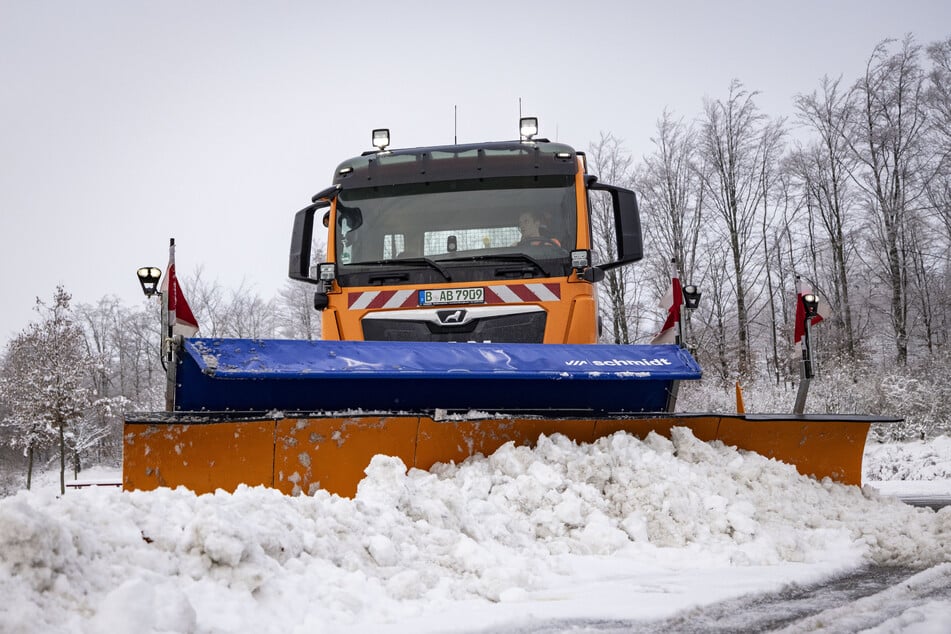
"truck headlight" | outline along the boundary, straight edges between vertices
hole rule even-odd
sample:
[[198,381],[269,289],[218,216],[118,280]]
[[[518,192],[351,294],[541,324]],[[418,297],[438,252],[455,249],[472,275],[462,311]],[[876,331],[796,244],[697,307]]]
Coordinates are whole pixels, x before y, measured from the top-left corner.
[[336,276],[336,263],[321,263],[318,270],[319,274],[319,280],[323,282],[332,282]]
[[581,270],[590,267],[590,252],[587,250],[575,250],[570,252],[571,260],[571,266],[576,269]]

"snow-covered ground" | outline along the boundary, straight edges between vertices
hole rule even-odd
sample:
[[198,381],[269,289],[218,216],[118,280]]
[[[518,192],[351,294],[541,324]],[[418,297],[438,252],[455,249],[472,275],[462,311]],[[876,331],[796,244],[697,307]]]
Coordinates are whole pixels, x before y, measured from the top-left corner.
[[[717,444],[702,443],[685,430],[676,430],[672,441],[654,435],[643,441],[621,433],[581,447],[559,436],[543,439],[535,449],[505,446],[493,455],[428,471],[406,471],[397,459],[377,456],[353,500],[326,495],[288,497],[261,487],[198,497],[184,490],[126,493],[110,487],[89,487],[58,496],[58,480],[45,475],[39,487],[0,500],[0,632],[281,632],[483,632],[559,630],[558,624],[661,619],[694,606],[821,581],[871,563],[928,569],[887,596],[849,609],[874,611],[882,600],[898,602],[898,612],[873,632],[951,632],[951,600],[907,600],[916,587],[951,585],[951,506],[938,512],[906,506],[892,495],[920,491],[924,479],[932,490],[951,495],[951,438],[908,445],[869,445],[866,460],[867,485],[862,489],[800,477],[792,467]],[[84,479],[118,478],[117,472],[84,472]],[[874,482],[885,473],[904,485]]]

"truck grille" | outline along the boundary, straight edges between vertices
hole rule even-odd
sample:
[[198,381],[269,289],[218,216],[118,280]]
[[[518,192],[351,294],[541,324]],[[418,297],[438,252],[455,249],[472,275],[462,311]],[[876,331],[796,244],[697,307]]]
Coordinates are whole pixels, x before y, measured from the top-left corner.
[[370,341],[419,341],[464,342],[469,341],[507,343],[543,343],[547,312],[537,307],[526,309],[501,311],[484,308],[402,311],[370,313],[362,321],[364,339]]

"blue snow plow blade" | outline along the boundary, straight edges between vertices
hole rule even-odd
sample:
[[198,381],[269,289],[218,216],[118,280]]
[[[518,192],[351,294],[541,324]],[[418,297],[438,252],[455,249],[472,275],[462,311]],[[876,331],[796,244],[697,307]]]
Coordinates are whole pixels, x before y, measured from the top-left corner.
[[296,412],[361,410],[412,412],[440,409],[498,412],[542,412],[551,411],[607,413],[665,411],[673,381],[700,379],[701,368],[687,351],[675,345],[495,344],[483,343],[318,341],[207,338],[186,340],[179,359],[175,407],[176,411],[292,411]]

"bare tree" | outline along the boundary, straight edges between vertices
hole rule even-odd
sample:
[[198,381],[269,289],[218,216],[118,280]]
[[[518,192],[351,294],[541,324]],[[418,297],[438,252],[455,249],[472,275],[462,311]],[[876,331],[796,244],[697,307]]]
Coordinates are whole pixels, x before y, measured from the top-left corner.
[[314,300],[315,286],[294,280],[287,280],[279,291],[275,304],[277,329],[278,335],[284,338],[306,340],[316,340],[321,338],[321,313],[314,308]]
[[817,140],[807,148],[798,151],[792,163],[795,174],[812,210],[818,215],[831,258],[831,299],[835,306],[833,323],[841,333],[842,351],[850,360],[856,357],[856,340],[852,314],[850,274],[850,254],[855,247],[852,238],[853,228],[850,224],[855,201],[849,174],[855,170],[855,156],[850,152],[845,132],[853,127],[854,105],[850,93],[840,91],[840,80],[821,79],[819,91],[796,97],[795,102],[799,120],[817,135]]
[[218,324],[222,324],[223,336],[241,338],[274,338],[276,331],[276,326],[274,318],[275,311],[272,300],[265,300],[248,288],[243,281],[238,289],[231,291],[223,312],[216,320]]
[[[606,301],[602,301],[601,312],[609,319],[605,320],[611,329],[611,339],[616,343],[630,343],[637,337],[637,321],[631,314],[636,310],[637,298],[637,285],[633,283],[633,267],[625,266],[608,270],[600,286],[600,292]],[[622,186],[629,186],[632,181],[632,157],[624,151],[622,143],[612,135],[602,133],[600,141],[589,148],[589,165],[604,181]],[[606,197],[593,195],[591,199],[592,230],[598,239],[594,243],[602,245],[596,255],[601,261],[614,261],[617,256],[616,236],[613,212],[610,199]]]
[[80,304],[75,309],[77,321],[84,333],[84,343],[87,355],[96,361],[90,377],[95,396],[107,396],[113,393],[112,377],[110,369],[116,365],[117,359],[112,358],[118,351],[115,338],[118,334],[115,318],[121,307],[118,298],[109,295],[100,299],[95,306]]
[[736,361],[739,374],[746,377],[751,370],[749,294],[757,278],[752,266],[762,240],[758,216],[767,193],[763,186],[763,171],[773,158],[781,137],[782,123],[769,124],[754,103],[755,94],[745,90],[741,82],[735,80],[731,84],[726,101],[706,99],[704,103],[704,113],[700,136],[700,150],[708,169],[701,172],[706,202],[717,218],[722,240],[728,245],[737,323]]
[[178,274],[179,282],[182,286],[190,307],[200,327],[201,335],[207,337],[223,337],[228,319],[226,308],[225,290],[219,281],[209,281],[205,279],[203,266],[199,266],[189,275],[183,275],[179,270]]
[[935,327],[938,345],[945,345],[951,337],[951,259],[946,256],[951,246],[951,37],[929,45],[927,51],[932,64],[929,76],[929,86],[926,95],[931,117],[930,147],[937,148],[934,158],[935,172],[934,177],[927,185],[928,205],[943,237],[936,252],[943,254],[933,265],[933,274],[929,279],[933,285],[931,299],[936,305]]
[[927,52],[932,64],[929,75],[930,83],[926,96],[933,115],[933,131],[942,150],[939,155],[939,160],[943,162],[947,161],[951,152],[951,37],[928,45]]
[[[276,328],[279,336],[292,339],[315,340],[321,338],[321,313],[314,308],[314,296],[317,286],[293,280],[286,280],[274,303]],[[325,245],[316,241],[312,247],[311,262],[311,275],[315,280],[318,276],[318,265],[325,260]]]
[[193,276],[179,276],[184,288],[186,296],[200,326],[201,336],[212,337],[266,338],[276,337],[275,308],[270,300],[265,300],[253,291],[244,280],[237,289],[227,290],[218,280],[209,281],[204,278],[203,270],[200,266]]
[[662,294],[667,290],[668,264],[671,258],[676,258],[680,278],[691,281],[697,275],[696,264],[702,224],[703,192],[698,174],[694,129],[681,120],[674,120],[669,111],[665,111],[657,124],[656,136],[652,139],[655,151],[645,157],[643,167],[637,174],[637,187],[641,195],[641,207],[645,215],[645,236],[655,257],[652,277],[665,287],[656,289]]
[[879,278],[889,291],[889,315],[893,331],[897,364],[904,365],[908,360],[909,321],[909,285],[911,265],[910,251],[913,247],[909,227],[928,180],[922,172],[927,119],[924,104],[925,76],[919,62],[920,48],[909,35],[900,43],[896,52],[891,53],[891,40],[882,41],[875,49],[867,64],[865,75],[854,85],[853,92],[860,113],[848,135],[850,147],[860,166],[851,175],[865,192],[870,209],[873,254],[877,255]]
[[138,309],[121,309],[112,315],[114,332],[113,340],[117,348],[114,356],[117,367],[112,369],[114,383],[119,385],[118,394],[129,399],[131,406],[146,410],[158,408],[164,403],[164,371],[161,364],[161,309],[156,301],[150,305],[146,304]]
[[706,265],[702,275],[705,284],[704,299],[705,309],[697,316],[702,320],[705,332],[710,334],[698,340],[698,356],[703,363],[704,367],[712,370],[721,382],[727,382],[734,375],[731,360],[735,358],[735,345],[731,343],[737,340],[730,324],[735,321],[735,305],[731,297],[728,268],[726,264],[729,257],[725,244],[711,243],[707,252]]
[[795,273],[795,258],[792,246],[795,221],[800,210],[796,198],[791,192],[792,186],[787,173],[777,173],[773,197],[776,208],[772,214],[763,214],[763,254],[768,314],[767,335],[770,353],[767,364],[776,385],[791,378],[788,360],[788,343],[792,337],[789,295],[786,291],[793,288]]

